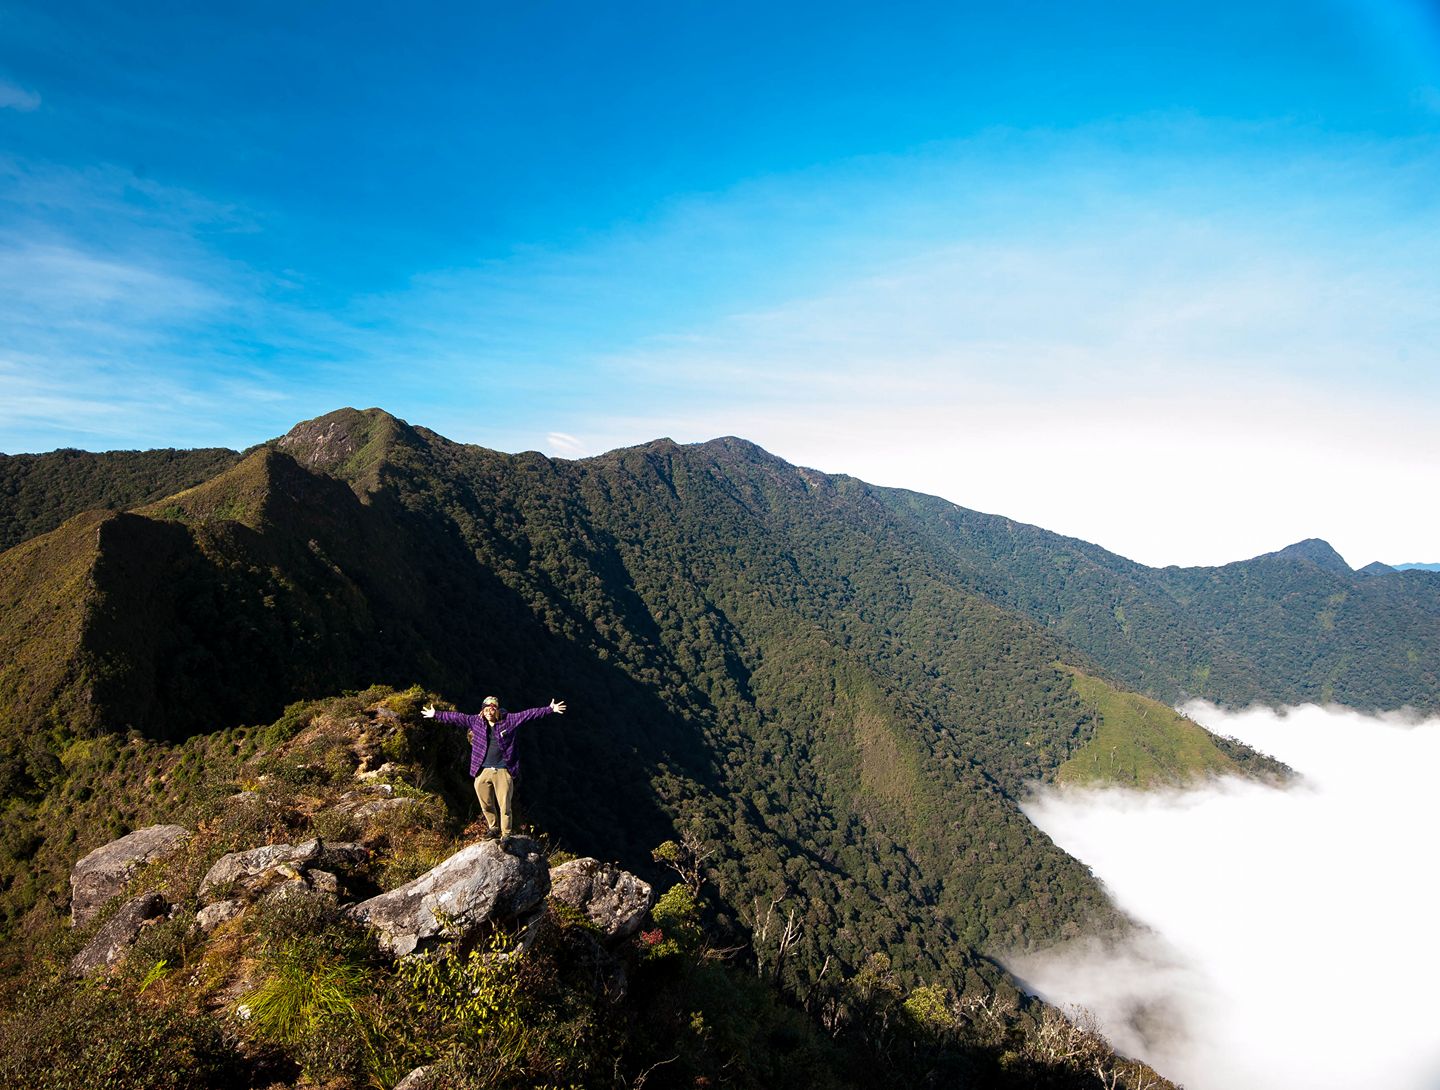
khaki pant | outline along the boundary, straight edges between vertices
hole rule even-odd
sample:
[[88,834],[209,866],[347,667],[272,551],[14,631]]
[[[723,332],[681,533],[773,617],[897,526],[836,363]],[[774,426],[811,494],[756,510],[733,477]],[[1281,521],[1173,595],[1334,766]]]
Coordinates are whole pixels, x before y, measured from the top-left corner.
[[513,784],[511,774],[505,768],[484,768],[474,782],[474,787],[491,836],[511,836],[513,824],[512,802]]

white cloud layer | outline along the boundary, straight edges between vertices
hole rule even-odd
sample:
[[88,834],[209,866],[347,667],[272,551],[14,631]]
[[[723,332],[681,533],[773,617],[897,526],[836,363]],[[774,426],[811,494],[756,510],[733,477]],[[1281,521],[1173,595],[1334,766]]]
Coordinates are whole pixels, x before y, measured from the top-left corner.
[[1440,1085],[1440,951],[1435,926],[1434,838],[1440,807],[1434,781],[1440,766],[1440,718],[1424,722],[1311,706],[1279,712],[1258,708],[1231,715],[1198,703],[1185,711],[1214,731],[1231,734],[1291,764],[1304,781],[1283,790],[1230,779],[1184,793],[1043,792],[1026,811],[1057,843],[1093,868],[1120,908],[1153,931],[1118,950],[1072,948],[1015,960],[1012,967],[1047,999],[1093,1009],[1119,1049],[1141,1057],[1190,1090],[1346,1090],[1367,1085],[1395,1090],[1431,1090]]

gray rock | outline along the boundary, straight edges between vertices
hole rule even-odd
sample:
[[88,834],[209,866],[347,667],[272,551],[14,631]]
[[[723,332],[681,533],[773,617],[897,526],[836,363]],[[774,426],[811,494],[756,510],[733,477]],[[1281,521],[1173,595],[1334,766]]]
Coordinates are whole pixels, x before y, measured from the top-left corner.
[[297,875],[286,880],[270,889],[264,896],[263,901],[268,902],[274,902],[297,897],[311,896],[314,892],[304,877]]
[[152,892],[132,899],[98,930],[95,936],[71,961],[71,970],[77,976],[90,976],[105,970],[123,958],[135,941],[144,925],[149,921],[164,916],[170,905],[160,893]]
[[[262,899],[268,903],[296,897],[311,897],[320,898],[332,905],[338,902],[339,884],[337,877],[331,872],[320,870],[310,870],[303,874],[291,873],[286,879],[265,892]],[[276,873],[282,876],[287,868],[280,868]]]
[[323,844],[319,858],[311,864],[311,869],[318,867],[342,873],[352,872],[364,864],[370,857],[370,850],[362,844],[355,842],[338,842],[331,844]]
[[349,813],[358,821],[367,821],[384,812],[399,809],[407,809],[417,804],[415,799],[403,797],[397,798],[384,798],[358,804]]
[[431,1070],[430,1065],[414,1069],[395,1085],[394,1090],[429,1090],[430,1086],[429,1074]]
[[622,938],[634,934],[639,928],[653,901],[653,891],[649,884],[612,864],[602,863],[593,858],[578,858],[562,864],[551,871],[551,897],[582,911],[608,938]]
[[281,868],[289,868],[291,875],[298,875],[298,868],[321,857],[322,846],[320,840],[311,840],[299,845],[273,844],[222,856],[207,872],[198,890],[198,898],[203,905],[218,899],[219,890],[224,889],[227,897],[233,894],[258,892],[283,873]]
[[330,870],[349,871],[362,864],[369,856],[369,850],[357,843],[344,842],[327,845],[316,838],[298,845],[273,844],[223,856],[212,866],[203,879],[198,892],[199,901],[205,905],[218,899],[223,891],[225,896],[259,893],[277,880],[299,881],[308,887],[307,876],[312,869],[323,868]]
[[93,919],[104,904],[121,891],[135,870],[144,863],[162,858],[178,849],[190,836],[189,830],[177,825],[157,825],[138,830],[95,849],[76,863],[70,878],[72,893],[72,924],[81,926]]
[[244,904],[237,900],[222,900],[200,909],[196,917],[197,924],[202,932],[209,933],[224,923],[237,917],[244,909]]
[[504,842],[485,841],[463,849],[427,873],[398,888],[348,908],[350,916],[374,928],[383,947],[402,957],[449,938],[464,940],[487,921],[514,919],[539,904],[550,890],[550,876],[537,843],[527,838],[513,837]]

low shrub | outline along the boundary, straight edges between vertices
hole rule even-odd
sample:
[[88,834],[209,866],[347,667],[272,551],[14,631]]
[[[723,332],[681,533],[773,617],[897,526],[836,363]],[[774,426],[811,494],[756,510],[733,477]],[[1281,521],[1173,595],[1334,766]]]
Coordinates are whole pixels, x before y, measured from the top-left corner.
[[336,1078],[363,1083],[375,1080],[386,1065],[386,1014],[378,997],[384,993],[385,964],[366,935],[318,898],[292,897],[265,904],[255,913],[254,926],[262,966],[259,984],[238,997],[233,1010],[248,1035],[262,1042],[283,1048],[299,1063],[306,1077],[319,1084]]
[[11,1013],[0,1022],[0,1085],[19,1090],[206,1090],[217,1087],[249,1087],[252,1081],[244,1059],[227,1043],[221,1024],[213,1017],[154,1002],[137,990],[91,984],[76,985],[58,981],[28,990]]

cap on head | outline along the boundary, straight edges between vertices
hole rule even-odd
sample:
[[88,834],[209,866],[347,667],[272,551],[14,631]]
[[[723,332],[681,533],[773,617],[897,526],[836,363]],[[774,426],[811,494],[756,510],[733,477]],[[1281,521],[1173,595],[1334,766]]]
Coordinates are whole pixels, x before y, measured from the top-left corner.
[[482,703],[482,708],[492,706],[499,707],[499,701],[497,697],[493,696],[486,696]]

